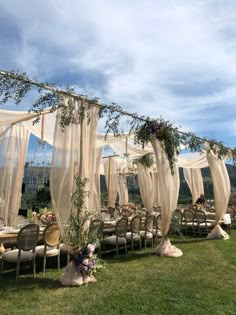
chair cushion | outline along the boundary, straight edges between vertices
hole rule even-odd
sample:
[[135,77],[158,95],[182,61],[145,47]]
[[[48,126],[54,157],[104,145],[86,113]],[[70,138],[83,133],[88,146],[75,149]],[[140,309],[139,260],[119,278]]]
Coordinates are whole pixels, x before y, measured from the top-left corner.
[[[133,233],[133,240],[139,240],[140,239],[140,235],[136,233]],[[131,232],[127,232],[126,234],[126,238],[127,240],[131,240],[131,237],[132,233]]]
[[145,231],[140,231],[140,236],[143,238],[147,237],[145,238],[149,239],[153,238],[153,233],[149,232],[146,233],[146,237],[145,235]]
[[[59,250],[57,248],[53,247],[48,247],[47,245],[46,251],[46,255],[47,257],[51,256],[55,256],[59,255]],[[39,256],[44,256],[44,245],[40,245],[42,246],[37,246],[36,249],[36,255]]]
[[[111,245],[116,245],[116,237],[115,235],[113,236],[107,237],[102,240],[103,245],[104,244]],[[118,243],[119,245],[124,244],[126,243],[126,239],[124,238],[118,237]]]
[[66,251],[67,253],[67,248],[65,243],[61,243],[59,246],[60,250],[62,251]]
[[[19,250],[17,249],[9,251],[8,251],[2,255],[2,259],[7,261],[10,262],[17,262],[18,260],[18,254]],[[21,249],[21,256],[19,261],[23,262],[24,261],[28,261],[32,260],[34,256],[32,252],[33,251],[22,251]]]
[[111,234],[115,232],[115,227],[113,228],[104,228],[103,230],[103,234]]
[[158,228],[158,230],[155,229],[153,230],[153,234],[155,237],[157,232],[157,236],[162,236],[161,232]]

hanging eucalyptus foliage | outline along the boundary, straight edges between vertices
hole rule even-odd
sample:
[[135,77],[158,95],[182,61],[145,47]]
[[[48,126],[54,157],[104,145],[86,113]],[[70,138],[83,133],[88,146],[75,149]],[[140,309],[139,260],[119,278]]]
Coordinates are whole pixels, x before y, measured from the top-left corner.
[[151,153],[148,153],[134,160],[134,163],[138,163],[145,166],[149,168],[153,166],[155,160],[154,157],[153,153],[149,152]]
[[[52,112],[59,108],[61,109],[61,125],[62,129],[71,124],[80,124],[86,114],[90,122],[90,110],[91,106],[99,106],[99,117],[106,117],[105,125],[106,135],[112,132],[116,137],[124,132],[124,127],[135,134],[135,141],[142,144],[143,148],[151,139],[158,139],[165,150],[168,159],[172,170],[175,163],[175,156],[179,153],[180,147],[185,146],[192,151],[202,151],[206,143],[208,143],[208,147],[216,153],[219,158],[226,158],[236,161],[236,149],[228,148],[224,144],[213,139],[200,138],[192,133],[185,133],[168,121],[166,121],[162,118],[157,119],[141,116],[136,113],[130,113],[125,111],[118,105],[114,103],[107,105],[99,103],[98,98],[90,99],[84,95],[75,93],[74,89],[68,87],[64,90],[49,84],[40,82],[36,78],[31,79],[24,73],[0,71],[0,103],[4,104],[11,100],[18,104],[24,99],[30,91],[34,90],[34,95],[37,95],[29,111],[38,114],[34,122],[38,122],[41,114],[48,106]],[[80,103],[75,108],[76,101]]]

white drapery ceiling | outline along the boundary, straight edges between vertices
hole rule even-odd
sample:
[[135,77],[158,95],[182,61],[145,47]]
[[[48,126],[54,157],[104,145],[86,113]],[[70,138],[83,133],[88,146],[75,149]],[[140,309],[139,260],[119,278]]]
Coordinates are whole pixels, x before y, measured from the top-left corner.
[[[43,140],[47,142],[48,144],[53,145],[53,140],[55,123],[56,119],[56,112],[50,112],[50,109],[46,109],[43,113],[45,117],[39,123],[33,124],[33,120],[36,118],[37,114],[23,111],[18,111],[0,110],[0,126],[12,124],[23,124],[27,128],[30,133]],[[139,145],[134,143],[134,135],[127,133],[119,137],[114,137],[113,135],[109,135],[105,138],[105,133],[97,133],[97,147],[102,147],[107,145],[117,154],[122,158],[127,151],[130,160],[134,159],[145,154],[153,151],[151,144],[146,145],[144,149]],[[201,168],[208,167],[208,163],[205,151],[204,153],[194,153],[180,154],[177,158],[177,166],[185,168]]]

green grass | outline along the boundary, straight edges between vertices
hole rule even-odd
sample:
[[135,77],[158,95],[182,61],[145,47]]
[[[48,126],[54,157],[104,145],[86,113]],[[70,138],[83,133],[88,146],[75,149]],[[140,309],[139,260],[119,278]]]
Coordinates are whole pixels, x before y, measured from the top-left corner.
[[123,256],[106,258],[106,268],[96,273],[97,282],[86,286],[62,288],[58,280],[61,273],[53,269],[48,269],[44,278],[39,270],[36,279],[32,279],[30,274],[20,276],[18,284],[15,283],[15,272],[5,274],[0,281],[0,314],[7,314],[92,314],[101,315],[116,314],[168,314],[172,315],[183,314],[212,314],[217,315],[236,314],[236,231],[233,231],[229,241],[208,241],[203,238],[183,241],[171,240],[175,245],[183,251],[184,255],[179,258],[158,257],[154,254],[154,250],[150,248],[140,251],[136,251],[133,256],[130,252],[127,257]]

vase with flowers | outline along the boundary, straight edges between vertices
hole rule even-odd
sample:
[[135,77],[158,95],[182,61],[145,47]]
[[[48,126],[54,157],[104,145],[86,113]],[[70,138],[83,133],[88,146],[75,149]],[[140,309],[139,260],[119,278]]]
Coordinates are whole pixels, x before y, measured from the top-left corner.
[[95,247],[96,239],[94,239],[94,236],[91,237],[88,232],[88,228],[89,222],[91,215],[84,206],[84,200],[88,192],[85,191],[85,186],[88,180],[86,179],[82,180],[78,175],[75,179],[76,183],[76,187],[75,191],[72,196],[72,208],[71,213],[69,219],[69,225],[67,229],[65,234],[64,241],[67,245],[67,251],[69,252],[70,260],[69,264],[65,268],[64,272],[60,278],[61,285],[69,286],[86,284],[90,282],[95,282],[96,280],[93,274],[97,266],[97,256],[95,253]]
[[49,224],[57,221],[55,213],[53,211],[49,211],[45,208],[44,208],[43,212],[40,216],[39,214],[39,218],[40,220],[42,225],[47,225]]

